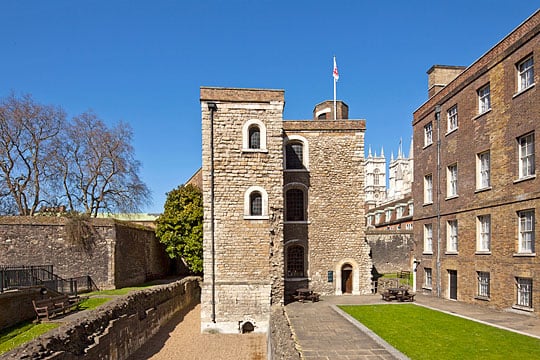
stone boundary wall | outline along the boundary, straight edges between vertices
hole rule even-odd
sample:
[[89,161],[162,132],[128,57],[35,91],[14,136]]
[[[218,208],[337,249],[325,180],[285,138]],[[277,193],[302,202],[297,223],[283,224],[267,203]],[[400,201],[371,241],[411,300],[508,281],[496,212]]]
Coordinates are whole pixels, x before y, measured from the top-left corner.
[[136,351],[179,311],[190,311],[200,300],[200,277],[188,277],[176,282],[133,292],[103,305],[95,310],[82,312],[70,322],[39,337],[33,341],[0,356],[0,360],[15,359],[44,359],[53,360],[92,359],[110,359],[121,360],[126,359]]
[[27,289],[23,289],[16,291],[11,291],[0,294],[0,330],[2,330],[26,320],[37,318],[33,307],[32,300],[36,300],[41,299],[40,288],[29,288]]
[[100,290],[138,285],[149,280],[169,275],[172,262],[166,254],[164,245],[158,242],[153,229],[142,226],[110,219],[92,219],[91,224],[97,236],[83,244],[67,238],[65,230],[66,223],[70,220],[64,217],[46,217],[2,216],[0,220],[0,265],[53,265],[55,274],[65,279],[89,275]]
[[372,272],[375,276],[377,274],[394,273],[401,270],[412,270],[412,258],[414,255],[415,244],[412,230],[366,230],[366,237],[367,241],[371,247],[371,255],[374,268]]
[[276,304],[271,307],[271,316],[267,342],[268,346],[268,360],[288,359],[287,360],[301,359],[301,353],[297,350],[296,345],[289,321],[284,306]]

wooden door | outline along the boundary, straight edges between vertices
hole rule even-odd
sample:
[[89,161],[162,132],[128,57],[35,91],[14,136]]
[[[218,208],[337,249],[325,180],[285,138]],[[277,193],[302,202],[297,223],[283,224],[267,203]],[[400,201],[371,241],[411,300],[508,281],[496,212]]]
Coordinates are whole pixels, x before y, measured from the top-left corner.
[[352,266],[345,264],[342,268],[342,292],[345,293],[351,294],[352,292],[352,281],[353,275]]

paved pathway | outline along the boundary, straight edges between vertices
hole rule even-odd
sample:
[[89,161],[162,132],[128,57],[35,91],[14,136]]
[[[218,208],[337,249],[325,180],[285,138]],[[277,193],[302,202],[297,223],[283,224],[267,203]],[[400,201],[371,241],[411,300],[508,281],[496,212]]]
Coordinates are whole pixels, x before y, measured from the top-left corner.
[[[363,296],[339,296],[322,297],[319,303],[291,303],[286,306],[286,311],[288,315],[304,359],[308,360],[373,359],[407,359],[406,357],[360,324],[348,320],[335,305],[340,304],[368,304],[387,303],[382,301],[380,295],[367,295]],[[428,307],[534,337],[540,338],[540,319],[535,315],[526,315],[514,312],[493,310],[483,306],[462,303],[418,294],[415,304]]]

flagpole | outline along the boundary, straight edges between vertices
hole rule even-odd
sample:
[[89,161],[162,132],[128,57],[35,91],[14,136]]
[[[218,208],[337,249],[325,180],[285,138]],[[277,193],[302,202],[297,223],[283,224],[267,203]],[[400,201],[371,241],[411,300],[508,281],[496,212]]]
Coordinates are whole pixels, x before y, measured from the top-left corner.
[[334,89],[334,101],[333,99],[334,107],[334,112],[333,110],[334,116],[334,120],[336,120],[337,115],[336,96],[336,83],[339,78],[339,75],[336,62],[336,58],[334,55],[333,60],[333,69]]
[[333,102],[334,108],[334,120],[336,120],[336,80],[334,77],[334,98]]

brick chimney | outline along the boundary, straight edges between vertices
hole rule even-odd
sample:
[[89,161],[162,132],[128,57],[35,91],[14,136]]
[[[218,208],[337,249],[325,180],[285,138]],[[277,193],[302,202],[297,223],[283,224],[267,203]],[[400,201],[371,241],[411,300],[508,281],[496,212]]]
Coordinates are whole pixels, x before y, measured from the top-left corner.
[[428,98],[430,98],[437,93],[466,69],[466,66],[456,66],[438,65],[434,65],[427,71],[428,77]]

